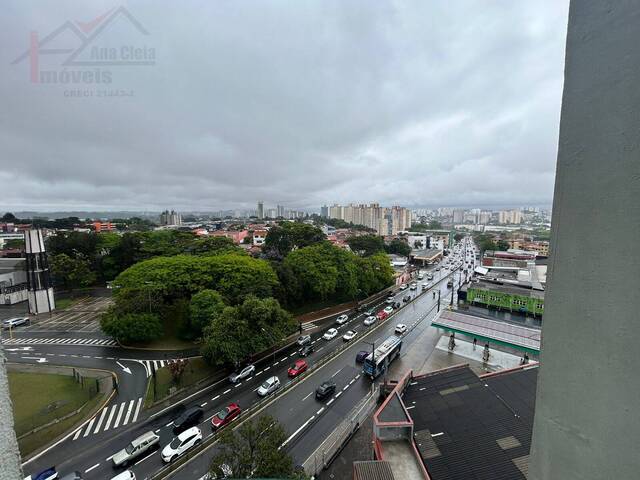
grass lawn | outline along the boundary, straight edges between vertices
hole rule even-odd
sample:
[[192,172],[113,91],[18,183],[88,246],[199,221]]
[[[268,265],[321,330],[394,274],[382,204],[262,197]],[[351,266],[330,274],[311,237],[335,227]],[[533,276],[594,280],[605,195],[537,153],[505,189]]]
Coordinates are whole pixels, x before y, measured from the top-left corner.
[[170,371],[166,366],[156,370],[155,393],[153,377],[149,378],[149,384],[145,400],[145,406],[149,406],[155,401],[163,400],[169,393],[169,389],[174,386],[178,389],[184,388],[194,384],[203,379],[217,375],[221,370],[217,367],[211,367],[201,358],[192,358],[189,362],[177,385],[173,381]]
[[[85,405],[82,411],[74,416],[19,440],[20,451],[23,456],[48,443],[71,427],[78,421],[89,413],[103,398],[102,394],[95,395],[74,381],[73,377],[61,375],[17,372],[8,372],[10,392],[13,406],[16,435],[20,436],[39,426],[43,425],[68,414]],[[88,383],[95,388],[93,381],[88,379]]]

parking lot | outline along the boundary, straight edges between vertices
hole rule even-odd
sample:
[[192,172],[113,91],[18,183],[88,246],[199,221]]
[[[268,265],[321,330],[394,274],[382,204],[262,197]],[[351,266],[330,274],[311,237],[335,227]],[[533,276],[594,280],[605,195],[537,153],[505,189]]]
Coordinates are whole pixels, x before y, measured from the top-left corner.
[[[62,331],[85,332],[100,332],[100,327],[99,322],[101,314],[107,309],[112,302],[111,298],[107,297],[86,297],[77,300],[74,304],[65,310],[55,311],[50,314],[42,314],[38,316],[30,315],[30,325],[18,327],[16,331],[23,332],[58,332]],[[18,316],[26,315],[26,310],[27,306],[24,304],[15,305],[10,308],[4,308],[0,310],[0,314],[3,319]]]

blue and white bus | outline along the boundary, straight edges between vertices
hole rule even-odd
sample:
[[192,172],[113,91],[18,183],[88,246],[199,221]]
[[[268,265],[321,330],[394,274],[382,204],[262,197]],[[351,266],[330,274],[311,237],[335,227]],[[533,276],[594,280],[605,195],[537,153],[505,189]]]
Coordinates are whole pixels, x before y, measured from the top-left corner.
[[392,361],[399,356],[402,344],[401,338],[394,335],[388,338],[370,354],[365,358],[364,362],[363,371],[373,379],[385,372]]

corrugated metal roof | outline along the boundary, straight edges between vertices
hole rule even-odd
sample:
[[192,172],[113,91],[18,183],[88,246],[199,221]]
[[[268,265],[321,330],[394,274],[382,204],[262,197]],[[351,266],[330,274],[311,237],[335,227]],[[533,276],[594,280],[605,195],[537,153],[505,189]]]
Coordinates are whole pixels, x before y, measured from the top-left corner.
[[354,474],[354,480],[395,480],[389,461],[357,461],[353,462]]

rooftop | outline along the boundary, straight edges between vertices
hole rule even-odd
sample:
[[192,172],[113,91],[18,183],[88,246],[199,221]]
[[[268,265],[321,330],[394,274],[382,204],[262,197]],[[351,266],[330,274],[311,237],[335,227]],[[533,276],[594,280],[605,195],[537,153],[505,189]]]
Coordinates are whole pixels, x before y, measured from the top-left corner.
[[516,285],[511,285],[480,280],[462,286],[460,290],[467,291],[471,288],[485,290],[495,291],[507,294],[525,296],[540,299],[544,299],[544,291],[536,290],[529,288]]

